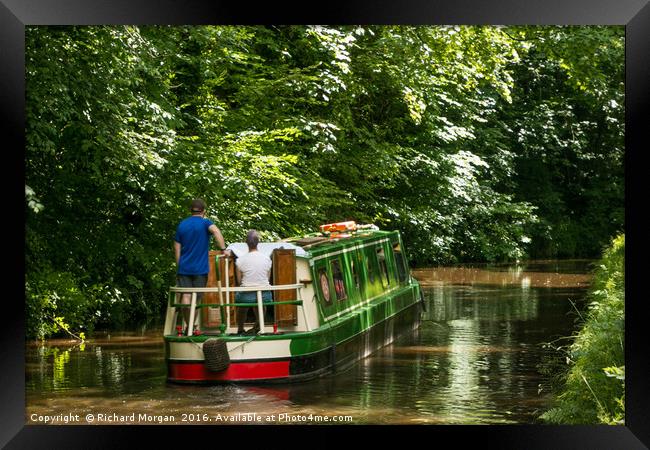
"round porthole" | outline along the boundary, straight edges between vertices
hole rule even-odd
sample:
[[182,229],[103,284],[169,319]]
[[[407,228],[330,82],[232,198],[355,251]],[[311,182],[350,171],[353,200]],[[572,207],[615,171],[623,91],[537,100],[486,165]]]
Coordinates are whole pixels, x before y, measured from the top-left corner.
[[321,288],[323,295],[324,300],[328,303],[330,303],[331,302],[330,295],[328,279],[327,274],[323,272],[320,276],[320,282]]

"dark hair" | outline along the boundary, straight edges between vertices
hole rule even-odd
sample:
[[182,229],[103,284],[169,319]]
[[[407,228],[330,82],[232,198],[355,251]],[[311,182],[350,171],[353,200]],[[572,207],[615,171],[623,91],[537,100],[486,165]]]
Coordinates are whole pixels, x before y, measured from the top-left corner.
[[192,213],[199,213],[205,211],[206,207],[206,204],[204,200],[200,199],[193,199],[191,203],[190,209]]
[[248,231],[246,238],[246,242],[249,248],[250,249],[256,249],[259,242],[259,235],[257,231],[253,229],[252,229]]

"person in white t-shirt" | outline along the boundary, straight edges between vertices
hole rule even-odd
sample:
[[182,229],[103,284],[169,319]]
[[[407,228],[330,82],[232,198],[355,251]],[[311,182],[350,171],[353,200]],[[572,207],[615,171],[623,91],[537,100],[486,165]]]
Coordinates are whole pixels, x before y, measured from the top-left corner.
[[[245,287],[250,286],[271,286],[269,282],[272,264],[270,257],[258,250],[259,236],[256,230],[249,230],[247,234],[246,241],[248,248],[248,253],[238,257],[236,261],[236,272],[241,286]],[[248,307],[238,307],[237,312],[238,334],[247,333],[255,334],[260,330],[259,313],[257,307],[253,308],[256,320],[254,327],[246,332],[244,330],[244,322],[248,311]],[[257,302],[257,292],[236,292],[235,303],[251,303],[253,307]],[[268,302],[272,301],[272,291],[262,291],[262,296],[263,302]]]

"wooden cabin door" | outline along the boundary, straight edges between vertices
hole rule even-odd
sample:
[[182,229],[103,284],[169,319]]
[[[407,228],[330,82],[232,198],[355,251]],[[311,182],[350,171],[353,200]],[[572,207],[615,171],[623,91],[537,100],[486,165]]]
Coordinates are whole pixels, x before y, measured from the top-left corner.
[[[294,249],[275,249],[272,255],[273,285],[292,284],[296,284],[296,258]],[[278,326],[293,326],[297,325],[297,305],[275,305],[275,316]],[[297,300],[297,289],[274,291],[274,301],[278,302],[282,301]]]

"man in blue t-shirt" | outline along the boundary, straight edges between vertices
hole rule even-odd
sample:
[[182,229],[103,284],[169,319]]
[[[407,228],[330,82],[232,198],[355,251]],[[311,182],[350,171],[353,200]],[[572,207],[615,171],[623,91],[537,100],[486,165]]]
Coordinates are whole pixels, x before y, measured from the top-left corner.
[[[206,287],[209,268],[208,252],[211,235],[215,238],[220,250],[225,250],[225,242],[220,231],[214,223],[205,217],[206,203],[201,199],[196,199],[191,202],[190,208],[192,215],[179,223],[174,238],[174,248],[177,267],[177,287]],[[191,294],[182,294],[181,303],[190,304]],[[189,308],[182,308],[186,325],[189,321]],[[197,302],[203,295],[197,294]]]

